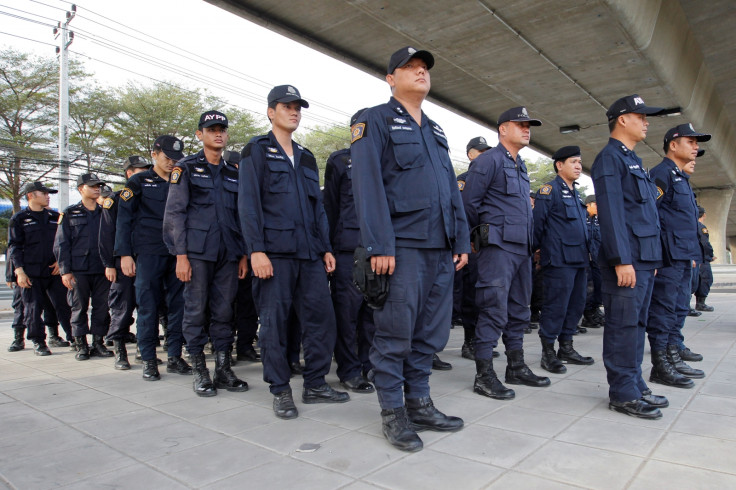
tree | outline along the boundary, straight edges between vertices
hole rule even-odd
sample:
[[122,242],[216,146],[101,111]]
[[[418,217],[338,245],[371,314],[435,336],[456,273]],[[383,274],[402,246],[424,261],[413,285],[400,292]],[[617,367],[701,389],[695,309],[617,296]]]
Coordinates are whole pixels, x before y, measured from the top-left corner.
[[69,140],[73,152],[77,152],[77,157],[73,160],[84,159],[86,172],[98,171],[119,173],[119,168],[111,168],[111,163],[108,157],[110,150],[108,142],[114,136],[112,130],[113,122],[120,112],[120,104],[114,92],[97,86],[92,86],[79,89],[70,94],[70,135]]
[[329,155],[335,151],[349,147],[351,138],[349,125],[326,126],[318,126],[297,137],[301,144],[309,149],[315,156],[319,170],[320,176],[320,183],[323,183],[324,177],[324,171]]
[[555,178],[557,174],[554,170],[552,160],[545,157],[540,157],[533,161],[531,160],[524,160],[530,180],[531,191],[536,192],[541,186]]

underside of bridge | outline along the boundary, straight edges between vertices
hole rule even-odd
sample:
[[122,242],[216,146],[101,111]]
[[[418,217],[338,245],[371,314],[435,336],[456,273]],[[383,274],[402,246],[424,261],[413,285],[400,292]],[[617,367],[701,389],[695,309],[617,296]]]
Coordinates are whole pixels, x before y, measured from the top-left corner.
[[[429,50],[435,55],[431,100],[494,130],[498,115],[511,106],[524,105],[545,124],[534,132],[533,148],[549,155],[562,145],[579,145],[586,155],[596,155],[608,139],[605,110],[616,98],[637,92],[648,104],[672,109],[672,116],[652,118],[647,141],[636,148],[646,167],[655,166],[662,158],[662,137],[668,128],[690,121],[697,129],[713,135],[691,181],[701,203],[708,208],[707,222],[717,257],[724,259],[727,237],[736,238],[736,200],[731,200],[736,184],[736,11],[733,0],[454,0],[383,0],[205,0],[383,79],[389,54],[406,44]],[[561,133],[562,128],[579,127],[578,131]]]

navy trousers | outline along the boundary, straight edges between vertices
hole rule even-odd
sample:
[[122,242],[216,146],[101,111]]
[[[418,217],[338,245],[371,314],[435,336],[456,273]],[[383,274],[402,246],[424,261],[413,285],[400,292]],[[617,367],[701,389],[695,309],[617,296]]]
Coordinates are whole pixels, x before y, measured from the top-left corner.
[[[81,337],[90,334],[100,336],[105,336],[108,330],[108,302],[110,283],[103,273],[97,274],[88,274],[74,273],[76,284],[72,290],[67,292],[67,299],[71,309],[71,317],[72,333],[74,337]],[[91,302],[91,314],[88,320],[88,309]]]
[[115,340],[122,339],[126,333],[128,333],[133,322],[133,314],[136,304],[136,298],[134,284],[135,278],[126,276],[122,272],[120,265],[120,258],[116,256],[116,281],[111,283],[109,292],[108,303],[110,311],[110,324],[107,336],[108,340]]
[[692,268],[692,261],[673,261],[670,266],[659,269],[654,280],[654,284],[646,329],[652,351],[665,351],[668,345],[678,345],[682,340],[681,331],[689,310]]
[[545,266],[543,274],[544,288],[544,300],[541,318],[539,335],[546,343],[554,343],[558,338],[561,342],[571,340],[585,308],[586,276],[586,270],[584,266],[579,268]]
[[19,288],[22,301],[23,314],[25,321],[25,325],[28,329],[27,338],[34,341],[41,341],[46,338],[45,327],[43,316],[47,316],[46,311],[50,307],[56,310],[56,317],[68,337],[71,335],[71,310],[67,301],[67,291],[59,275],[43,278],[30,278],[32,284],[31,288]]

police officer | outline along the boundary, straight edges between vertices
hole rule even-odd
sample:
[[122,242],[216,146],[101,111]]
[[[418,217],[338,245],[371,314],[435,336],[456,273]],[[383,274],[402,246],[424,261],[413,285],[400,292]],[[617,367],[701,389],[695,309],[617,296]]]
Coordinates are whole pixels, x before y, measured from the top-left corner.
[[[171,172],[163,224],[164,241],[171,255],[176,255],[176,276],[184,285],[183,299],[186,305],[182,322],[182,330],[191,358],[194,377],[193,389],[198,396],[215,396],[217,387],[240,393],[248,389],[247,383],[237,378],[231,367],[233,304],[237,288],[237,279],[245,277],[248,265],[237,212],[238,170],[221,158],[228,141],[228,120],[225,114],[212,110],[201,114],[196,137],[204,144],[202,150],[179,161]],[[209,316],[209,333],[215,352],[215,369],[214,384],[206,365],[204,347],[207,342],[205,326]]]
[[492,366],[492,352],[502,335],[506,349],[507,365],[505,379],[507,383],[541,387],[550,385],[549,378],[536,376],[524,362],[523,341],[524,331],[530,321],[532,228],[533,224],[529,180],[525,165],[518,152],[530,143],[531,126],[541,126],[541,121],[530,118],[525,107],[514,107],[501,114],[498,120],[499,145],[479,156],[470,170],[462,196],[470,227],[476,227],[476,241],[480,247],[478,251],[478,275],[476,299],[480,314],[476,328],[476,372],[474,391],[481,395],[497,399],[512,399],[516,394],[500,382]]
[[587,289],[585,307],[583,314],[582,326],[588,328],[601,328],[604,324],[605,318],[599,308],[602,304],[601,287],[601,277],[600,268],[598,264],[598,253],[600,249],[601,240],[600,231],[600,225],[598,221],[597,206],[595,195],[590,195],[585,198],[585,203],[587,210],[587,217],[588,233],[590,240],[590,258],[587,268]]
[[[79,203],[69,206],[59,217],[59,226],[55,237],[54,250],[63,283],[68,289],[67,300],[71,307],[71,325],[77,351],[76,360],[87,360],[91,356],[112,357],[113,353],[106,349],[103,342],[107,329],[108,299],[110,283],[106,276],[99,250],[98,242],[101,219],[101,207],[96,201],[100,194],[101,187],[105,184],[96,174],[88,173],[79,176],[77,180],[78,190],[82,198]],[[90,300],[92,306],[90,327],[87,315]],[[86,335],[92,331],[92,346],[88,345]]]
[[[144,367],[142,376],[144,380],[153,381],[160,379],[156,357],[156,346],[158,339],[158,309],[164,295],[167,312],[167,372],[185,375],[193,373],[191,367],[181,358],[182,348],[182,319],[184,312],[183,292],[184,284],[176,277],[176,258],[170,255],[163,238],[163,221],[171,172],[178,161],[184,158],[182,142],[174,136],[162,135],[155,140],[151,156],[154,163],[152,168],[147,167],[130,177],[120,196],[115,245],[115,255],[119,257],[123,274],[131,280],[135,280],[135,300],[138,305],[137,338]],[[125,349],[123,339],[116,341],[116,349]]]
[[389,102],[363,111],[352,128],[353,189],[363,245],[376,273],[390,275],[390,288],[385,306],[374,311],[375,333],[370,355],[375,374],[374,380],[381,409],[383,435],[400,450],[415,451],[422,449],[423,443],[416,430],[455,431],[462,429],[464,421],[457,417],[449,417],[436,409],[430,396],[429,381],[433,355],[445,347],[450,331],[454,271],[466,266],[469,247],[468,229],[444,131],[424,114],[421,107],[430,90],[430,70],[434,64],[434,57],[427,51],[406,47],[392,54],[388,63],[386,79],[393,94]]
[[[713,278],[711,262],[715,260],[713,247],[710,243],[708,230],[704,222],[706,218],[706,213],[704,208],[698,207],[699,214],[698,223],[698,233],[700,245],[702,253],[699,268],[696,277],[696,285],[694,293],[696,297],[696,310],[701,311],[710,312],[714,311],[714,307],[707,305],[705,301],[708,295],[713,282]],[[693,360],[691,359],[682,358],[686,360]]]
[[682,388],[691,388],[694,384],[691,378],[704,378],[704,371],[688,366],[681,358],[679,344],[683,339],[681,331],[689,310],[692,270],[701,254],[698,236],[698,213],[694,195],[689,183],[689,175],[683,168],[696,158],[699,147],[697,143],[711,140],[711,135],[696,132],[691,124],[682,124],[667,131],[664,138],[664,150],[666,155],[662,162],[651,170],[650,174],[657,187],[657,206],[662,236],[664,267],[659,269],[655,278],[647,326],[647,332],[652,353],[652,370],[650,381]]
[[[44,356],[52,354],[45,341],[46,336],[42,315],[49,300],[58,313],[58,317],[67,335],[71,336],[70,316],[71,312],[66,301],[66,292],[60,278],[58,265],[53,253],[53,240],[56,233],[59,214],[48,208],[51,193],[59,192],[38,181],[26,184],[20,191],[27,198],[28,206],[11,217],[8,227],[8,262],[6,267],[15,275],[16,292],[19,296],[18,308],[22,310],[23,318],[20,323],[28,327],[27,338],[33,342],[36,355]],[[16,327],[16,334],[20,329],[20,336],[22,341],[23,327]],[[56,346],[63,346],[57,342]]]
[[331,302],[326,274],[335,271],[335,259],[331,252],[328,225],[319,188],[319,172],[312,152],[291,140],[299,125],[302,109],[310,106],[292,85],[275,86],[269,93],[267,114],[273,128],[268,134],[253,138],[242,151],[239,206],[241,223],[253,272],[253,292],[261,322],[260,339],[264,381],[268,382],[270,391],[274,395],[273,406],[275,416],[289,420],[298,416],[289,383],[291,372],[285,348],[289,313],[293,305],[295,313],[301,327],[305,361],[302,401],[306,403],[341,403],[350,400],[347,393],[334,390],[324,379],[329,370],[336,337],[335,315]]
[[[586,267],[590,257],[588,229],[586,219],[587,211],[575,188],[582,169],[581,152],[579,146],[566,146],[557,150],[552,157],[556,178],[542,186],[537,193],[533,210],[534,226],[532,250],[540,250],[540,263],[543,269],[544,298],[539,333],[542,345],[541,368],[553,373],[563,373],[567,371],[564,363],[587,365],[594,364],[593,358],[581,356],[573,347],[573,336],[585,307]],[[554,341],[559,339],[559,350],[555,356]]]
[[[133,314],[136,304],[133,279],[123,274],[120,264],[120,258],[114,254],[114,246],[116,238],[116,226],[121,190],[104,197],[102,204],[102,221],[100,226],[99,245],[100,254],[105,268],[105,275],[111,283],[108,304],[110,311],[110,325],[107,335],[108,341],[112,341],[115,348],[115,359],[114,368],[118,370],[126,370],[130,369],[125,342],[125,338],[133,321]],[[136,173],[144,171],[152,165],[141,156],[129,156],[122,165],[127,180]],[[101,190],[101,195],[110,189],[106,186]]]
[[653,395],[642,378],[641,365],[644,349],[644,335],[655,270],[662,265],[659,226],[656,203],[656,189],[641,165],[641,160],[634,151],[635,145],[646,137],[648,122],[645,116],[658,114],[663,109],[647,106],[639,95],[631,95],[614,101],[606,113],[609,122],[610,138],[608,143],[596,157],[592,169],[601,233],[601,248],[599,256],[606,321],[603,339],[603,358],[609,385],[609,409],[640,418],[656,419],[662,416],[660,409],[669,405],[665,397]]
[[21,289],[17,284],[13,266],[8,257],[8,251],[7,249],[5,254],[6,274],[6,285],[13,290],[13,296],[11,306],[14,312],[13,319],[11,326],[14,332],[14,336],[13,341],[8,348],[8,352],[17,352],[25,349],[25,329],[23,306],[21,295]]

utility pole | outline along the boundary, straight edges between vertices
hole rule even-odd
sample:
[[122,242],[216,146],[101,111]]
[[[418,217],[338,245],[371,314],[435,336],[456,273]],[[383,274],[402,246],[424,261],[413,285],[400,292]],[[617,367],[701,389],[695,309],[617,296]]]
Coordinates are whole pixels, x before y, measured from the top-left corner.
[[76,13],[76,5],[72,4],[71,11],[67,11],[65,23],[59,22],[54,31],[55,37],[61,40],[56,52],[59,56],[60,72],[59,95],[59,132],[58,136],[59,156],[59,211],[63,211],[69,204],[69,137],[68,133],[69,109],[68,70],[68,48],[74,40],[74,33],[69,31],[69,25]]

